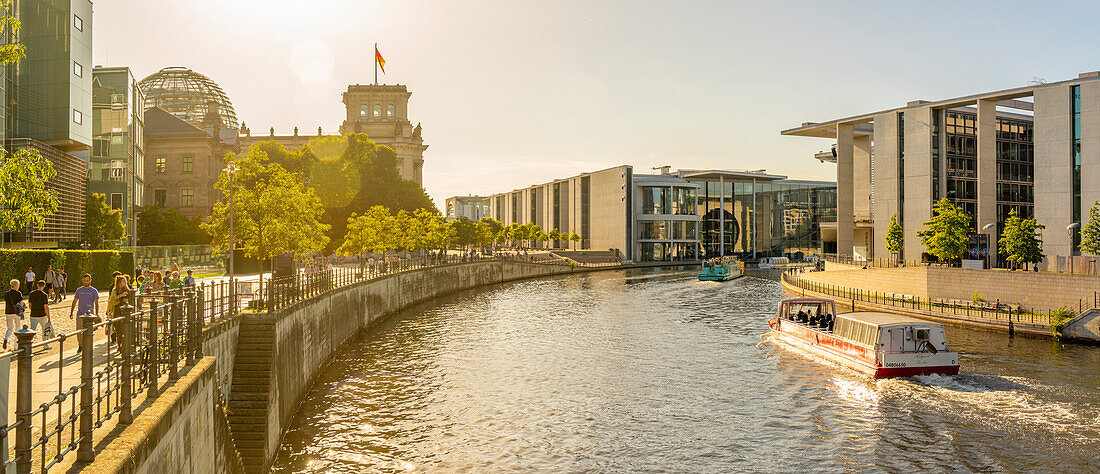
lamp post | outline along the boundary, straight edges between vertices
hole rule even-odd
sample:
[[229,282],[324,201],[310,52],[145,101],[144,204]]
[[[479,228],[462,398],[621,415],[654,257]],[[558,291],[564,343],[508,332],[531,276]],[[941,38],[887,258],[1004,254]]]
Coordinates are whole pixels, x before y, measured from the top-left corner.
[[1073,241],[1073,237],[1076,229],[1080,227],[1080,223],[1072,223],[1066,227],[1066,231],[1070,238],[1070,249],[1069,253],[1070,269],[1070,273],[1073,274],[1073,258],[1074,254]]
[[230,290],[232,295],[235,295],[235,271],[234,262],[235,246],[234,223],[234,208],[233,210],[235,188],[233,184],[233,180],[237,167],[234,161],[229,161],[225,170],[229,178],[230,191],[229,210],[229,250],[230,254],[229,263]]

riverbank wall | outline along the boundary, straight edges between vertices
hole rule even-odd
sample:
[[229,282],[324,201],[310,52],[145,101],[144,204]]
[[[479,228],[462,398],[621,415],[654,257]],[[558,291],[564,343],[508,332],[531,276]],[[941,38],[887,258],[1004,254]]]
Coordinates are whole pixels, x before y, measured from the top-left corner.
[[274,311],[245,313],[213,322],[202,329],[202,359],[172,384],[116,439],[111,441],[86,469],[92,472],[267,472],[286,429],[315,378],[337,351],[355,336],[398,311],[443,295],[484,286],[526,279],[616,269],[669,266],[665,264],[606,265],[596,267],[496,260],[425,267],[390,274],[344,286],[287,305]]

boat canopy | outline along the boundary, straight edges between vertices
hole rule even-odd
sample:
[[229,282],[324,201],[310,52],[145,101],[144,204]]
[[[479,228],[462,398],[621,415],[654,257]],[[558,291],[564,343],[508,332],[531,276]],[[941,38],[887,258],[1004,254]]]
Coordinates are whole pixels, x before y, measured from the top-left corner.
[[880,341],[880,333],[882,329],[893,327],[917,327],[923,329],[942,328],[942,324],[894,314],[877,312],[854,312],[837,315],[834,330],[835,335],[866,346],[873,347]]

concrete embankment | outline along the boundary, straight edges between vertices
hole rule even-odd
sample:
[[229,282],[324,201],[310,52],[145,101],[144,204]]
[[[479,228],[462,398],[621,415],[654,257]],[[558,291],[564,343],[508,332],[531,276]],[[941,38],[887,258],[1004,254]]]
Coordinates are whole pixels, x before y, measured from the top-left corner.
[[[429,267],[392,274],[342,287],[292,304],[269,313],[242,314],[207,326],[203,331],[203,353],[206,357],[167,391],[152,407],[140,414],[134,424],[88,467],[96,472],[185,472],[265,472],[271,465],[285,429],[315,377],[344,343],[394,312],[443,295],[482,286],[518,280],[591,271],[628,268],[633,266],[585,267],[512,261],[488,261]],[[189,395],[164,398],[177,389]],[[226,442],[217,436],[224,431]]]

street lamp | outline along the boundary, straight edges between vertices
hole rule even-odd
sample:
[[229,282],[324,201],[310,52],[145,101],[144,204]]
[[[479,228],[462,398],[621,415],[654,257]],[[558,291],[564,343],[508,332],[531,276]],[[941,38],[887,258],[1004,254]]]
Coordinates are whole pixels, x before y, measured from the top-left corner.
[[233,183],[233,178],[238,168],[234,161],[229,161],[225,170],[229,178],[230,195],[229,206],[229,249],[230,253],[229,264],[229,274],[230,278],[231,294],[235,295],[235,273],[234,262],[235,246],[234,223],[234,212],[233,208],[234,200],[234,193],[235,189]]
[[[982,227],[981,232],[986,233],[995,227],[997,223],[988,223]],[[988,251],[989,247],[992,243],[991,241],[987,244],[986,267],[992,267],[989,263],[989,258]]]
[[1070,249],[1069,253],[1070,267],[1070,273],[1073,274],[1073,256],[1074,252],[1073,245],[1073,237],[1076,229],[1080,227],[1080,223],[1072,223],[1065,228],[1070,238]]

